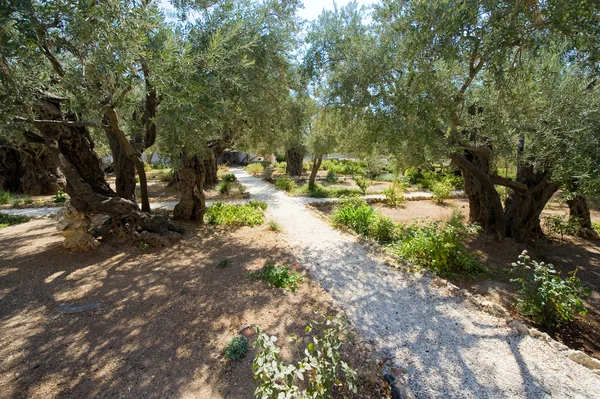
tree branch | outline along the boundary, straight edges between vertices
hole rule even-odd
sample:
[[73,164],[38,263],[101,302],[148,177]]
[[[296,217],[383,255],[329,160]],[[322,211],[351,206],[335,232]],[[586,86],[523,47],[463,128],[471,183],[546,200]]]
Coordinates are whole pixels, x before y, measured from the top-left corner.
[[528,188],[528,186],[522,183],[517,182],[511,179],[505,178],[496,174],[490,177],[493,184],[499,185],[513,189],[514,191],[523,192],[527,192]]

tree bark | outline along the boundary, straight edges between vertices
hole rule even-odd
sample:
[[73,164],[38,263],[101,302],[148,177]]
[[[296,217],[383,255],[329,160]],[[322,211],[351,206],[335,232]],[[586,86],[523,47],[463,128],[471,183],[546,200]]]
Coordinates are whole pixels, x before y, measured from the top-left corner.
[[118,196],[136,202],[136,168],[134,163],[127,155],[125,150],[115,135],[111,133],[107,133],[107,137],[112,153],[115,178],[116,192]]
[[216,161],[216,157],[214,151],[209,151],[209,152],[203,161],[204,163],[205,178],[204,183],[205,186],[213,186],[217,184],[218,180],[218,166]]
[[586,198],[581,195],[573,195],[567,202],[570,212],[569,214],[570,218],[577,220],[580,226],[580,236],[587,238],[591,238],[598,239],[598,233],[592,226],[590,211]]
[[303,173],[303,164],[304,156],[306,151],[303,145],[296,145],[287,149],[285,154],[286,158],[286,173],[290,176],[301,176]]
[[26,146],[21,148],[21,166],[24,172],[20,180],[20,191],[29,195],[51,195],[56,194],[58,190],[64,189],[66,183],[64,176],[55,160],[44,147],[40,148]]
[[0,146],[0,190],[16,193],[22,191],[21,178],[25,173],[22,167],[20,153],[17,149],[6,146]]
[[193,156],[183,156],[180,161],[181,165],[178,171],[178,176],[179,180],[178,187],[181,195],[181,199],[174,209],[174,215],[175,219],[197,221],[202,223],[205,210],[205,199],[203,189],[206,170],[204,161],[199,155]]
[[517,169],[517,175],[516,182],[524,184],[529,188],[525,191],[517,190],[512,190],[505,204],[505,216],[507,231],[507,236],[512,238],[518,242],[522,242],[530,238],[542,234],[540,223],[540,215],[549,200],[558,189],[558,185],[551,181],[549,173],[540,170],[529,164],[519,163]]
[[308,189],[310,190],[314,190],[315,186],[315,181],[317,174],[322,162],[323,156],[323,154],[320,154],[316,156],[313,156],[312,161],[313,161],[313,165],[309,179]]

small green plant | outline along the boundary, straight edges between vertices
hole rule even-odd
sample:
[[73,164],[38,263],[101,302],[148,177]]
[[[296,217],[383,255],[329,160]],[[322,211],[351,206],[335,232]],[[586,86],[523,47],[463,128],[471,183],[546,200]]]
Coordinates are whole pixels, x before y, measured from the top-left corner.
[[286,176],[281,176],[283,177],[278,177],[275,181],[275,186],[278,188],[287,192],[291,192],[295,187],[295,182],[288,177]]
[[449,198],[453,188],[452,184],[446,180],[442,180],[444,181],[439,181],[432,184],[431,187],[433,198],[437,203],[441,204],[445,202]]
[[305,185],[295,190],[294,193],[296,195],[306,195],[312,198],[338,198],[346,196],[358,195],[362,194],[359,189],[340,187],[326,187],[319,184],[315,184],[315,187],[311,190],[308,189],[308,185]]
[[18,215],[10,215],[2,213],[0,213],[0,229],[19,224],[28,222],[30,219],[29,217]]
[[148,162],[144,162],[144,168],[145,172],[150,172],[152,169],[152,164]]
[[272,286],[283,289],[287,289],[293,292],[298,288],[299,284],[303,282],[303,277],[298,273],[292,270],[288,265],[276,266],[274,262],[267,261],[260,271],[250,273],[249,276],[267,281]]
[[269,230],[276,232],[281,232],[282,230],[282,228],[280,224],[273,220],[269,222]]
[[393,182],[390,186],[382,191],[382,193],[385,197],[385,203],[389,206],[394,207],[398,206],[403,203],[405,199],[404,196],[404,189],[402,185],[397,182]]
[[592,228],[598,232],[600,235],[600,223],[596,222],[592,222]]
[[417,224],[404,228],[398,241],[391,246],[390,250],[397,255],[420,266],[428,269],[435,273],[443,276],[460,275],[474,275],[482,273],[484,270],[474,255],[469,252],[462,242],[467,236],[475,234],[479,229],[477,225],[464,225],[458,221],[444,224],[437,220],[431,222],[424,226]]
[[259,163],[251,163],[244,168],[247,172],[254,176],[261,176],[264,170],[264,166]]
[[220,178],[225,182],[233,182],[237,180],[236,176],[232,173],[227,173],[229,174],[225,174]]
[[262,209],[260,210],[264,211],[266,210],[268,206],[266,202],[262,201],[254,200],[250,200],[248,203],[248,205],[257,209]]
[[365,178],[361,177],[356,177],[354,178],[355,182],[361,191],[362,195],[366,195],[368,187],[371,185],[371,181]]
[[285,173],[286,171],[287,166],[287,162],[283,161],[281,162],[276,162],[274,166],[274,169],[279,173]]
[[[333,388],[342,386],[344,381],[349,391],[357,393],[356,383],[357,375],[348,364],[341,359],[341,347],[348,340],[349,336],[344,319],[327,317],[322,335],[314,335],[309,341],[304,352],[305,356],[298,361],[297,365],[290,364],[280,359],[280,350],[275,344],[277,338],[264,333],[257,327],[257,339],[255,344],[259,351],[252,364],[252,369],[255,379],[259,380],[259,385],[255,391],[254,396],[261,399],[282,398],[328,399],[333,397]],[[302,339],[292,334],[290,340],[299,344]],[[304,330],[309,333],[318,326],[311,324]]]
[[248,204],[228,204],[219,201],[206,209],[205,219],[208,224],[217,225],[225,225],[248,226],[253,227],[262,224],[264,221],[264,209]]
[[169,166],[162,162],[159,162],[152,164],[152,168],[158,170],[170,169],[169,168]]
[[140,250],[145,251],[147,251],[150,247],[150,246],[147,242],[143,241],[140,241],[139,246]]
[[226,359],[233,360],[237,360],[243,358],[247,354],[248,350],[248,342],[246,338],[242,336],[238,336],[233,338],[224,348],[224,355]]
[[11,203],[14,199],[14,198],[13,194],[7,191],[4,191],[0,190],[0,205],[3,205]]
[[369,237],[374,239],[383,244],[392,242],[396,240],[398,228],[390,217],[384,217],[378,214],[376,220],[367,233]]
[[231,187],[231,182],[229,181],[224,181],[226,180],[219,182],[218,189],[219,193],[226,195],[227,195],[230,193]]
[[173,178],[173,171],[169,169],[170,170],[165,170],[161,171],[158,175],[158,178],[160,181],[168,183],[169,181],[170,183]]
[[376,221],[376,215],[375,211],[365,200],[356,197],[345,199],[336,207],[332,215],[333,224],[346,226],[353,230],[359,234],[367,234],[368,232]]
[[226,268],[229,264],[229,260],[227,259],[223,259],[217,264],[217,268]]
[[25,204],[32,204],[34,202],[32,198],[33,197],[27,196],[25,196],[22,198],[22,202]]
[[12,204],[11,202],[12,207],[17,207],[21,204],[22,200],[19,198],[15,198],[14,200],[13,198]]
[[587,298],[592,292],[588,289],[582,288],[580,280],[576,276],[577,269],[570,273],[569,278],[563,279],[552,264],[539,263],[531,259],[526,250],[522,252],[517,262],[512,264],[514,273],[520,276],[512,280],[520,284],[519,296],[517,307],[522,314],[547,327],[553,327],[572,322],[576,314],[586,315],[588,311],[583,304],[582,300]]
[[570,216],[566,220],[561,216],[549,216],[551,215],[543,217],[544,225],[551,233],[560,235],[562,241],[564,235],[576,236],[581,235],[583,231],[582,227],[581,218]]
[[52,201],[55,203],[63,203],[67,201],[67,199],[68,199],[63,190],[58,190],[56,195],[52,197]]
[[333,170],[329,169],[325,179],[325,181],[329,183],[333,183],[337,182],[338,178],[336,172]]

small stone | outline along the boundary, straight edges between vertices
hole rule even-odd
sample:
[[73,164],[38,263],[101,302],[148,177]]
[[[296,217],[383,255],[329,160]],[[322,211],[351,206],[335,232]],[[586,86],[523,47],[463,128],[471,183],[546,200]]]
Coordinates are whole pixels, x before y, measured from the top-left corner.
[[584,366],[585,367],[592,370],[600,370],[600,361],[591,357],[588,355],[580,351],[572,351],[568,356],[569,359]]
[[457,293],[459,296],[467,298],[470,298],[472,295],[469,291],[465,289],[462,289],[457,292]]
[[511,321],[513,322],[508,323],[509,326],[514,328],[520,333],[524,335],[529,335],[529,331],[528,327],[524,324],[520,322],[516,321]]
[[446,288],[451,292],[457,292],[459,291],[459,287],[451,283],[448,283]]
[[559,351],[563,352],[569,350],[569,347],[565,345],[560,342],[553,340],[550,343],[549,341],[550,346]]
[[437,277],[430,283],[433,285],[439,287],[441,287],[447,284],[447,281],[438,277]]

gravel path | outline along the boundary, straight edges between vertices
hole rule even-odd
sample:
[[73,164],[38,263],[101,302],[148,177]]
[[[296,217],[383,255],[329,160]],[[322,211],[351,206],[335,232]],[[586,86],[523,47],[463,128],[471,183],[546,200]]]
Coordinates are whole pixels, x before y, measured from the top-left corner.
[[295,250],[316,279],[346,313],[355,327],[382,352],[393,356],[397,364],[407,370],[409,387],[418,398],[598,398],[600,394],[600,377],[582,366],[573,362],[541,340],[521,335],[507,326],[505,321],[479,310],[467,302],[431,285],[431,278],[398,271],[370,258],[354,237],[334,229],[303,206],[304,200],[293,198],[239,169],[232,171],[254,198],[268,202],[270,216],[281,224]]

